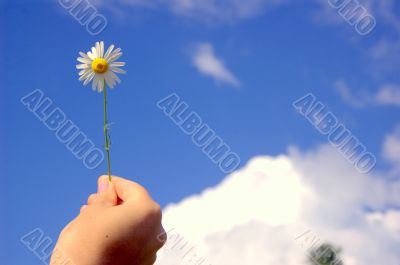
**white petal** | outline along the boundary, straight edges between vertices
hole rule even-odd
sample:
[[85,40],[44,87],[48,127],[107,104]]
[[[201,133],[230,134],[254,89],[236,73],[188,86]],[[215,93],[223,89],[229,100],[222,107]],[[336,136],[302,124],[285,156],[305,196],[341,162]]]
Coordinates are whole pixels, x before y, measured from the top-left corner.
[[95,46],[96,48],[97,56],[100,57],[101,57],[101,51],[100,42],[96,42]]
[[94,78],[95,74],[94,72],[91,72],[87,78],[84,82],[83,85],[85,86]]
[[98,76],[99,75],[95,74],[92,84],[92,90],[95,91],[96,91],[96,89],[98,82]]
[[125,66],[126,63],[124,62],[113,62],[109,65],[112,67],[120,67]]
[[81,81],[85,79],[92,73],[93,73],[93,71],[89,71],[91,70],[87,71],[78,79]]
[[92,60],[96,59],[96,57],[90,50],[87,54],[90,59]]
[[116,67],[112,67],[110,68],[111,70],[112,71],[116,73],[125,74],[126,72],[126,71]]
[[79,80],[80,81],[84,80],[84,86],[87,79],[87,75],[86,77],[80,77]]
[[88,68],[81,70],[78,74],[81,76],[82,75],[86,73],[86,72],[90,72],[92,70],[89,68]]
[[99,78],[98,81],[98,92],[102,92],[104,87],[104,78],[103,76]]
[[79,69],[84,69],[89,67],[89,65],[87,64],[80,64],[76,65],[76,68]]
[[79,52],[79,53],[81,57],[86,59],[91,60],[89,56],[85,53],[81,52]]
[[116,60],[120,58],[122,54],[123,53],[112,53],[107,60],[110,64],[111,63]]
[[121,49],[119,48],[116,49],[109,54],[108,54],[107,58],[105,57],[106,60],[109,61],[109,59],[113,56],[118,53],[120,53]]
[[113,77],[115,76],[110,70],[107,74],[108,77],[110,81],[111,85],[110,87],[113,88],[114,88],[114,87],[116,84],[116,79]]
[[79,51],[79,54],[81,57],[88,58],[87,54],[83,52]]
[[104,55],[104,43],[102,40],[100,43],[100,57],[104,58],[103,57]]
[[111,71],[107,72],[111,75],[112,79],[117,81],[119,84],[121,82],[120,78],[115,74]]
[[87,78],[88,74],[87,74],[80,76],[78,80],[81,81]]
[[97,51],[98,50],[94,47],[92,47],[92,54],[96,57],[94,58],[98,58],[99,57]]
[[110,45],[106,52],[104,56],[105,59],[107,60],[108,57],[111,53],[114,48],[114,45]]
[[85,64],[91,64],[92,61],[88,58],[88,59],[82,57],[78,57],[77,60],[78,61]]
[[105,78],[107,85],[111,88],[115,87],[114,86],[114,83],[110,75],[109,74],[108,72],[105,76]]

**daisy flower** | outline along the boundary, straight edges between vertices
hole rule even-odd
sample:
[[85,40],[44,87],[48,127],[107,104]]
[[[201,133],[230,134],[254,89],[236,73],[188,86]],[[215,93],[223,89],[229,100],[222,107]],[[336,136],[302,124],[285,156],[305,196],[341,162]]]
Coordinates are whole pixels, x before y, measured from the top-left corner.
[[122,53],[120,48],[114,49],[114,45],[109,46],[106,52],[104,52],[104,42],[102,41],[100,42],[96,42],[95,47],[92,47],[90,51],[86,54],[82,52],[79,52],[80,56],[77,59],[81,64],[76,65],[76,68],[80,70],[79,75],[79,80],[82,81],[85,86],[92,80],[92,89],[102,93],[106,83],[110,88],[114,88],[115,84],[122,82],[119,78],[115,73],[125,74],[126,72],[120,68],[126,64],[122,62],[115,61],[121,57]]
[[94,91],[103,92],[104,90],[104,128],[105,148],[106,152],[109,181],[111,181],[110,151],[110,140],[108,132],[107,105],[107,93],[106,84],[112,89],[118,81],[119,84],[121,81],[115,73],[119,73],[123,74],[126,72],[120,68],[126,64],[122,62],[115,61],[121,57],[122,53],[120,48],[114,49],[114,45],[110,46],[104,54],[104,41],[96,42],[96,43],[87,54],[80,52],[81,57],[76,58],[81,64],[76,65],[76,68],[80,70],[79,75],[79,79],[85,86],[92,80],[92,87]]

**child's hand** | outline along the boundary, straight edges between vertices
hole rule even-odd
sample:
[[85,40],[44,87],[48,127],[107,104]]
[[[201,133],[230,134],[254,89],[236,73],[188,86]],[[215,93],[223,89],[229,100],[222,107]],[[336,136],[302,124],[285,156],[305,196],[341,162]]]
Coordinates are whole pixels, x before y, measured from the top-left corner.
[[88,197],[88,205],[83,206],[78,217],[65,227],[61,233],[51,259],[51,264],[58,265],[64,264],[73,265],[153,265],[156,258],[156,253],[162,246],[166,239],[165,233],[161,224],[161,211],[159,205],[153,201],[145,189],[138,184],[118,177],[112,177],[112,183],[108,182],[108,176],[101,176],[98,182],[98,193]]

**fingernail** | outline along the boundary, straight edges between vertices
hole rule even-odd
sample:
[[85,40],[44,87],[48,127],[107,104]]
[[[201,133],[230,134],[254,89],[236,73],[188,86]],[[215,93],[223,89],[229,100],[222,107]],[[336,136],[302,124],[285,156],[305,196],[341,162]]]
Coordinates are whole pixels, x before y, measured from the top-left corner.
[[99,193],[103,192],[107,190],[109,185],[109,181],[107,180],[103,180],[99,185],[98,193]]

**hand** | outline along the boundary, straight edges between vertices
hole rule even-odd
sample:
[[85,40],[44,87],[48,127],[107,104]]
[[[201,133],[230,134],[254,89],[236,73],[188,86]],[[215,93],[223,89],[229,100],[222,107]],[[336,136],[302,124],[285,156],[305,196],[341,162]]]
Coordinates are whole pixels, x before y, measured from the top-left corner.
[[157,252],[166,240],[166,234],[161,224],[161,213],[160,206],[154,201],[143,187],[136,183],[119,177],[112,177],[112,182],[108,182],[108,176],[101,176],[98,181],[98,193],[89,196],[87,205],[83,206],[79,215],[63,229],[53,252],[50,264],[55,265],[67,264],[72,265],[147,265],[154,264]]

